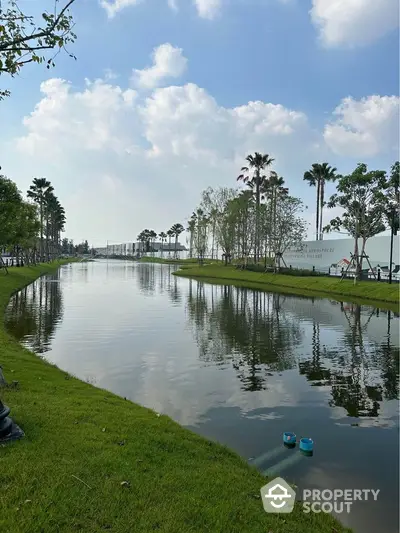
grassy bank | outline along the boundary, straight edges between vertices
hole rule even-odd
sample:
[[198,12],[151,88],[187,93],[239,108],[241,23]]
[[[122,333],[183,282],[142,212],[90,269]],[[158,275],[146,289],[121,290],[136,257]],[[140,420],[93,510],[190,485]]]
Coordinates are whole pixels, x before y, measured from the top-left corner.
[[17,380],[20,387],[1,389],[2,400],[12,408],[12,417],[25,430],[26,438],[0,448],[0,530],[8,533],[97,532],[109,531],[123,533],[160,531],[174,533],[192,532],[267,533],[335,533],[348,531],[327,515],[303,514],[298,506],[291,515],[267,515],[263,510],[259,495],[260,488],[267,480],[229,450],[189,432],[168,418],[71,377],[23,348],[3,330],[4,310],[11,294],[43,273],[53,270],[59,265],[31,267],[10,269],[9,276],[0,275],[0,359],[7,381]]
[[390,285],[382,282],[358,282],[355,286],[352,280],[340,280],[340,278],[328,277],[300,277],[270,273],[262,273],[238,270],[230,266],[226,267],[221,265],[207,265],[203,267],[187,266],[173,273],[177,275],[198,278],[204,278],[211,281],[219,280],[223,283],[230,283],[240,286],[265,290],[270,290],[303,295],[330,297],[338,300],[343,299],[363,303],[382,304],[395,310],[399,308],[399,284]]
[[[147,262],[165,264],[175,264],[190,265],[194,265],[194,266],[198,265],[198,259],[196,258],[177,259],[169,258],[168,257],[164,258],[148,256],[144,256],[139,260],[142,262]],[[206,263],[209,264],[220,264],[223,262],[219,260],[208,260],[207,258]]]

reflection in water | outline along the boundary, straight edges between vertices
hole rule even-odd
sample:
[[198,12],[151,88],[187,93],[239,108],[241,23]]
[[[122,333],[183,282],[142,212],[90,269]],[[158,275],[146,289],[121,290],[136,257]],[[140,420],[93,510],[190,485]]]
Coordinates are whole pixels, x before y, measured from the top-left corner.
[[5,319],[5,325],[7,329],[11,331],[18,340],[28,342],[29,346],[35,353],[42,354],[49,349],[57,324],[62,320],[63,310],[62,292],[60,286],[60,271],[53,275],[40,278],[30,285],[24,288],[12,298],[8,307]]
[[[54,276],[42,278],[12,297],[6,313],[6,327],[24,344],[65,370],[83,379],[168,415],[199,433],[228,445],[246,458],[257,457],[257,467],[287,476],[302,488],[381,488],[383,497],[372,507],[354,506],[351,515],[341,518],[348,525],[363,533],[397,533],[398,469],[399,446],[397,402],[399,386],[399,315],[381,309],[314,298],[302,298],[204,283],[171,275],[177,266],[114,261],[110,260],[64,267]],[[281,444],[281,433],[288,430],[314,438],[317,450],[312,460],[303,460],[300,453],[290,457]]]
[[[398,348],[390,344],[390,333],[384,343],[363,341],[372,317],[380,312],[374,308],[363,307],[355,304],[341,304],[340,311],[345,316],[345,325],[338,345],[321,344],[321,325],[314,316],[312,323],[311,353],[306,358],[303,353],[299,358],[297,347],[304,339],[304,329],[301,317],[289,313],[292,297],[226,286],[210,285],[206,293],[204,283],[190,280],[187,302],[188,315],[199,350],[199,356],[203,361],[216,363],[231,360],[245,391],[258,391],[267,388],[270,372],[281,372],[298,366],[300,372],[314,386],[331,388],[330,406],[344,407],[350,417],[378,417],[381,401],[398,399],[399,381]],[[390,311],[380,310],[381,315],[386,313],[390,324]]]
[[299,320],[293,320],[281,307],[281,302],[285,300],[285,296],[226,286],[212,285],[206,295],[204,282],[195,282],[196,294],[193,293],[193,283],[190,279],[187,307],[189,318],[193,325],[193,331],[199,347],[200,358],[205,361],[220,362],[230,358],[245,391],[258,391],[267,387],[268,377],[272,371],[282,371],[294,367],[296,363],[291,347],[300,341],[301,335]]

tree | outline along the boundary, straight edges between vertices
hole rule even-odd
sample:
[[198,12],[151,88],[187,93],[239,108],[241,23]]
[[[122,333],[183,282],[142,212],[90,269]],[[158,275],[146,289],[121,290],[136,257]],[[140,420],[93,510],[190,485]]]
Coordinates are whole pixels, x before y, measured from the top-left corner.
[[387,222],[391,231],[390,257],[389,260],[389,285],[392,281],[393,247],[393,237],[397,234],[400,227],[399,213],[400,207],[399,178],[400,180],[400,162],[396,161],[391,168],[390,178],[388,182],[384,197],[385,209],[385,214]]
[[[337,191],[330,199],[328,203],[328,208],[340,207],[344,210],[343,214],[330,221],[324,231],[339,231],[344,228],[354,239],[354,258],[356,262],[356,274],[354,279],[355,283],[361,275],[366,243],[368,239],[384,231],[385,227],[382,221],[385,206],[383,192],[387,186],[386,171],[377,170],[369,171],[366,164],[359,164],[351,174],[344,176],[338,176]],[[361,253],[359,253],[359,238],[362,242]]]
[[[75,0],[64,1],[54,0],[54,7],[53,12],[42,12],[40,21],[29,15],[23,13],[17,0],[7,0],[0,4],[0,74],[8,74],[12,76],[18,74],[22,67],[30,62],[42,63],[46,61],[47,69],[55,65],[54,60],[60,51],[64,50],[71,57],[77,59],[65,47],[75,42],[76,36],[73,31],[74,22],[69,10]],[[0,99],[11,94],[6,90],[0,90]],[[48,60],[43,54],[50,50],[55,51]]]
[[[273,231],[276,223],[276,209],[278,200],[282,195],[288,195],[289,189],[283,186],[285,182],[284,177],[279,177],[277,173],[271,170],[270,176],[262,185],[261,192],[263,198],[267,199],[269,216],[268,226],[268,230],[265,241],[271,241],[267,237],[269,232],[270,236]],[[269,253],[271,256],[272,247],[270,242],[268,242]]]
[[248,165],[241,168],[242,173],[238,176],[237,180],[247,183],[255,192],[256,206],[255,244],[254,253],[254,259],[256,263],[259,259],[260,240],[259,233],[260,206],[261,194],[261,188],[266,178],[262,173],[265,169],[273,163],[274,159],[267,154],[262,154],[255,152],[254,156],[249,154],[246,158]]
[[310,186],[317,186],[316,216],[316,240],[323,240],[323,231],[322,227],[324,200],[325,183],[328,181],[335,181],[337,176],[336,175],[337,169],[329,166],[328,163],[315,163],[310,170],[304,173],[303,179],[308,182]]
[[38,204],[39,208],[40,226],[40,253],[41,259],[43,259],[44,253],[44,244],[43,240],[44,228],[45,202],[50,192],[54,190],[49,181],[44,178],[34,178],[32,184],[27,192],[27,196],[31,199]]
[[15,183],[3,175],[0,175],[0,248],[6,248],[13,244],[15,231],[15,215],[18,208],[22,201],[22,197]]
[[173,225],[171,229],[173,233],[172,235],[175,236],[175,258],[179,257],[178,256],[177,248],[179,235],[183,232],[185,231],[183,226],[179,223],[177,223]]
[[301,245],[305,238],[307,233],[307,224],[304,219],[300,216],[304,209],[304,203],[298,198],[287,195],[281,195],[276,202],[274,225],[271,229],[271,246],[275,256],[275,263],[278,270],[280,269],[280,262],[283,255],[288,249],[297,247]]
[[161,257],[163,256],[164,244],[165,241],[166,243],[167,235],[165,232],[161,232],[160,231],[159,236],[161,240]]
[[171,227],[171,229],[167,231],[168,241],[169,239],[168,247],[169,245],[168,252],[168,257],[172,256],[171,255],[171,240],[174,235],[174,231]]

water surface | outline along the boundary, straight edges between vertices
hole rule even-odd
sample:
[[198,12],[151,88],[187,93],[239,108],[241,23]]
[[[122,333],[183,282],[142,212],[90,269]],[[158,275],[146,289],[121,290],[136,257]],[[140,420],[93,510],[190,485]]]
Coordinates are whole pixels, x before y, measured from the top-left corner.
[[[399,359],[399,317],[385,310],[325,299],[303,298],[210,284],[173,276],[176,266],[115,261],[66,265],[54,275],[43,277],[14,296],[7,309],[6,326],[22,343],[61,368],[85,380],[168,415],[186,427],[229,446],[266,473],[279,475],[303,488],[338,488],[381,489],[378,502],[354,503],[350,514],[339,516],[342,521],[361,533],[398,533],[399,461],[398,415]],[[282,447],[282,431],[293,431],[300,436],[311,436],[315,442],[315,454],[310,459]]]

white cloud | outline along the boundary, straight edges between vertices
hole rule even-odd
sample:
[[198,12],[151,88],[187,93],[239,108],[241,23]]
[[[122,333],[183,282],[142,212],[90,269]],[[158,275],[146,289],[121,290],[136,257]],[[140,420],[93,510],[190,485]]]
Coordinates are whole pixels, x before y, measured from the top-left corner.
[[221,107],[209,93],[195,84],[158,88],[143,101],[134,90],[104,80],[86,81],[83,89],[77,89],[64,80],[52,78],[41,84],[42,97],[33,110],[23,121],[24,132],[19,138],[10,140],[5,133],[0,142],[3,169],[23,190],[27,190],[33,175],[43,175],[51,180],[68,214],[67,231],[70,237],[80,239],[85,235],[93,242],[106,239],[126,241],[134,239],[144,226],[160,231],[179,221],[184,222],[199,200],[201,191],[208,186],[236,186],[236,177],[247,153],[257,150],[268,151],[277,161],[276,170],[286,178],[294,193],[301,194],[303,184],[296,178],[299,170],[307,167],[317,154],[315,143],[322,136],[312,131],[304,114],[276,104],[253,102],[234,108]]
[[152,55],[153,62],[153,66],[140,70],[134,69],[132,77],[132,82],[142,88],[153,88],[158,86],[165,80],[169,78],[177,78],[183,74],[187,66],[187,58],[183,57],[182,49],[173,46],[169,43],[165,43],[155,48]]
[[177,0],[168,0],[168,5],[170,8],[171,9],[175,11],[178,11],[178,5]]
[[396,28],[399,24],[399,5],[398,0],[313,0],[313,6],[310,12],[313,23],[319,28],[321,40],[328,47],[343,46],[357,46],[369,44]]
[[219,12],[222,4],[222,0],[194,0],[197,10],[199,16],[203,18],[209,19],[211,20],[215,18]]
[[350,97],[343,99],[340,105],[335,109],[334,113],[338,118],[333,122],[326,125],[324,133],[325,141],[334,153],[344,156],[370,158],[382,153],[394,151],[398,152],[399,142],[399,114],[400,98],[396,96],[380,96],[374,95],[357,101]]
[[127,7],[132,6],[139,4],[143,0],[100,0],[100,4],[106,11],[109,18],[113,18],[119,11]]

